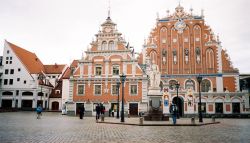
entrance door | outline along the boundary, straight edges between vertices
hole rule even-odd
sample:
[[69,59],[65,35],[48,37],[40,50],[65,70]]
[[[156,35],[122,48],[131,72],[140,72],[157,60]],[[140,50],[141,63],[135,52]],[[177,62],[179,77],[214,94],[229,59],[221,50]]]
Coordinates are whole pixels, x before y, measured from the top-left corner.
[[7,109],[13,108],[12,107],[12,100],[2,100],[2,108]]
[[52,110],[59,110],[59,102],[55,102],[57,101],[53,102],[52,103]]
[[223,103],[215,103],[215,113],[223,113]]
[[[177,97],[175,97],[173,98],[173,103],[175,103],[177,105],[178,108],[178,113],[180,117],[183,117],[184,114],[184,106],[183,106],[183,100],[180,97],[177,98]],[[178,102],[177,102],[178,99]],[[177,104],[177,103],[179,103]]]
[[240,113],[240,103],[232,103],[232,107],[233,113]]
[[22,110],[32,110],[32,100],[22,100]]
[[138,116],[138,103],[129,103],[129,114],[133,116]]

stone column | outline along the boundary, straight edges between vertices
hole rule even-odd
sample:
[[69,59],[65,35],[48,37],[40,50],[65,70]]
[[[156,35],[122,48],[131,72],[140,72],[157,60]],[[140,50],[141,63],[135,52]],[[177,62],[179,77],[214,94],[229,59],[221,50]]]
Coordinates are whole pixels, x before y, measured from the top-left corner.
[[20,90],[19,89],[18,100],[18,107],[20,110],[22,103],[22,94]]
[[[37,106],[37,92],[35,91],[33,91],[32,105],[32,107],[34,110]],[[34,99],[35,99],[35,100],[34,101]]]
[[2,91],[0,91],[0,109],[2,106]]

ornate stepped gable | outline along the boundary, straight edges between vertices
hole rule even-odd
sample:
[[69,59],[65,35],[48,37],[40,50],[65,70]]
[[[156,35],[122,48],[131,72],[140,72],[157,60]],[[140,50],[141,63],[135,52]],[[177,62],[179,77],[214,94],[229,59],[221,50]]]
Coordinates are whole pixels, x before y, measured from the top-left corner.
[[[145,42],[144,46],[146,49],[146,56],[148,56],[158,64],[162,74],[193,74],[202,73],[206,74],[225,73],[238,73],[238,70],[233,67],[231,62],[227,55],[225,50],[221,48],[221,43],[217,35],[217,38],[209,26],[205,24],[204,16],[202,11],[201,15],[195,15],[192,13],[194,9],[190,9],[190,13],[185,12],[183,7],[179,5],[175,8],[175,12],[171,15],[169,11],[167,11],[167,16],[163,18],[157,18],[157,22],[156,26],[152,30],[149,37]],[[139,57],[141,63],[145,62],[145,58]]]
[[[99,102],[103,102],[107,103],[116,101],[117,99],[115,92],[116,85],[118,80],[120,80],[120,76],[123,72],[127,77],[126,83],[128,88],[125,92],[126,95],[125,98],[126,101],[141,101],[142,95],[141,96],[142,77],[143,73],[138,64],[137,60],[134,56],[133,48],[128,45],[123,38],[121,33],[117,31],[116,25],[111,19],[109,16],[103,24],[101,24],[101,28],[96,35],[96,39],[89,44],[92,46],[85,51],[86,55],[81,58],[78,62],[78,67],[75,69],[74,74],[74,89],[73,101],[82,101]],[[77,85],[84,85],[84,94],[87,96],[78,96]],[[126,96],[131,94],[131,86],[136,85],[136,96]],[[96,93],[96,89],[97,85],[100,86],[100,92]]]

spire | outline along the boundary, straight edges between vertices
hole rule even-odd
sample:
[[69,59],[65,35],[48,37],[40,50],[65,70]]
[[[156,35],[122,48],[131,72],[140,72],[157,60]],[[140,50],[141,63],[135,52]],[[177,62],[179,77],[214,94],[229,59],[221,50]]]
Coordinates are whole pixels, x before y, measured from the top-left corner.
[[108,15],[107,19],[110,19],[110,0],[109,1],[108,11]]

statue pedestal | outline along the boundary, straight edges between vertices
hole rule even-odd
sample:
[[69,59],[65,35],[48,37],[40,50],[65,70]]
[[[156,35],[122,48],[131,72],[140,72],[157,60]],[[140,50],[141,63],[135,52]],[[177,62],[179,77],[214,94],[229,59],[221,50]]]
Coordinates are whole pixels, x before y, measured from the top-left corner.
[[168,118],[167,118],[163,115],[163,111],[161,107],[162,103],[162,98],[163,94],[160,90],[160,88],[156,87],[158,88],[153,87],[155,88],[150,87],[148,93],[149,105],[149,109],[148,113],[144,116],[144,120],[147,121],[159,121],[168,120]]

